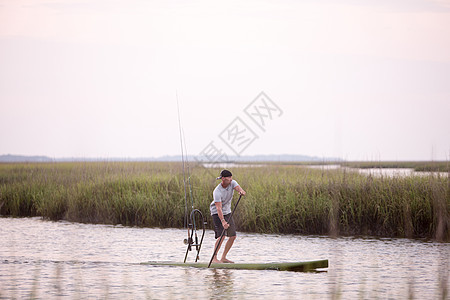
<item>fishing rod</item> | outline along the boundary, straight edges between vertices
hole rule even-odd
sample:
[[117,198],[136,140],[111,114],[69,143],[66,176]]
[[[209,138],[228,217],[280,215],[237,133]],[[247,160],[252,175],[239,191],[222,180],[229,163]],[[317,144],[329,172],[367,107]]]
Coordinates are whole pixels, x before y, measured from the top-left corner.
[[[188,227],[187,226],[187,193],[186,184],[185,165],[184,156],[183,139],[183,135],[182,131],[180,114],[178,96],[177,91],[176,93],[177,107],[178,115],[179,135],[180,135],[181,155],[183,171],[184,195],[185,193],[185,211],[184,224],[184,228]],[[188,235],[189,237],[189,232]]]
[[[194,202],[192,190],[192,186],[190,178],[190,170],[188,157],[186,145],[184,137],[184,131],[182,130],[178,97],[178,94],[176,93],[178,115],[178,119],[180,136],[181,151],[182,157],[183,177],[185,200],[185,204],[184,227],[187,228],[187,239],[184,239],[184,243],[187,244],[186,255],[185,253],[184,263],[186,263],[187,257],[190,250],[191,252],[194,246],[197,252],[195,262],[199,261],[199,255],[201,248],[206,229],[207,223],[203,215],[200,210],[194,208]],[[197,224],[202,224],[202,233],[200,243],[197,232]],[[191,208],[192,210],[188,217],[188,199],[187,186],[189,189],[189,197],[191,201]],[[188,184],[186,184],[186,173],[185,171],[187,165],[187,180]]]
[[[211,264],[213,259],[217,253],[218,249],[220,246],[222,242],[223,236],[224,238],[224,234],[226,230],[225,228],[224,228],[221,234],[220,239],[216,247],[208,265],[208,269],[209,268]],[[227,220],[231,220],[236,209],[242,197],[242,193],[239,197],[239,199],[237,201],[229,219]]]

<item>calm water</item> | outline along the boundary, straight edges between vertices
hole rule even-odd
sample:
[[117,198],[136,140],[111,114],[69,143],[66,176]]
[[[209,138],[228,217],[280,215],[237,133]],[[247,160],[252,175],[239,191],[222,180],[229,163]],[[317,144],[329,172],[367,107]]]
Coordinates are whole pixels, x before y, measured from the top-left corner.
[[377,177],[397,177],[420,176],[435,176],[448,177],[450,173],[446,172],[434,172],[416,171],[412,168],[357,168],[343,167],[339,165],[309,165],[304,167],[316,169],[327,170],[336,170],[334,169],[344,170],[350,172],[354,172],[366,175],[369,175]]
[[[403,299],[412,294],[416,299],[440,299],[444,285],[449,291],[449,266],[450,244],[404,239],[338,238],[284,235],[269,235],[238,233],[239,237],[230,253],[229,258],[239,262],[261,262],[329,259],[330,265],[327,272],[315,273],[302,273],[273,271],[221,270],[147,266],[138,263],[153,260],[182,261],[186,247],[182,242],[186,234],[184,230],[174,229],[157,229],[42,221],[37,218],[0,218],[0,299],[19,298],[69,298],[94,299],[98,298],[155,299],[204,298],[239,299],[269,298],[296,299],[321,299],[339,296],[343,299],[354,298],[379,298]],[[213,231],[207,231],[201,261],[208,261],[213,250]],[[193,260],[194,256],[192,252],[189,258]]]

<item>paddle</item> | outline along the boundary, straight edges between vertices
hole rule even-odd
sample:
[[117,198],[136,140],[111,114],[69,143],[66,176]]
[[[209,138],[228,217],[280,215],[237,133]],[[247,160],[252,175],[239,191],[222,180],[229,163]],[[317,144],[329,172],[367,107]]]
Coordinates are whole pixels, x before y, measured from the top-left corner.
[[[225,233],[226,229],[224,228],[220,237],[220,239],[215,249],[210,261],[208,265],[208,269],[209,268],[211,264],[213,259],[217,252],[219,247],[220,246]],[[240,195],[238,200],[237,201],[229,219],[230,220],[231,220],[236,209],[241,199],[242,195]]]

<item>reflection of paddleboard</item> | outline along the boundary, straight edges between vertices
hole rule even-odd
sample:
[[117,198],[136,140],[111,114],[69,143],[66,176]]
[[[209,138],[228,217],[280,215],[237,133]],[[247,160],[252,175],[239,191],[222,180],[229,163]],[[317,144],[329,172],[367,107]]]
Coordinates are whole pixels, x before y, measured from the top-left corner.
[[[269,270],[292,271],[312,271],[319,268],[328,268],[328,260],[317,260],[319,261],[295,262],[273,263],[212,263],[210,268],[221,269],[236,269],[259,270]],[[189,267],[204,268],[208,268],[208,263],[187,263],[164,261],[148,261],[140,264],[159,266],[166,266]]]

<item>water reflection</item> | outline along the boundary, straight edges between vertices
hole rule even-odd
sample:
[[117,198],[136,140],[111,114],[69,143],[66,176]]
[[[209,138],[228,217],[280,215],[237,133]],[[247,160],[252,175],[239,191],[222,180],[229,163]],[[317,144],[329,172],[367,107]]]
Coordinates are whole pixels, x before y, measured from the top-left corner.
[[450,295],[449,290],[449,277],[450,249],[445,247],[441,247],[440,249],[439,247],[439,253],[441,264],[438,265],[438,271],[437,269],[439,285],[439,289],[441,293],[440,297],[441,299],[445,299]]
[[[36,218],[20,219],[0,218],[0,296],[6,298],[137,298],[215,298],[220,295],[226,298],[334,298],[406,298],[412,295],[420,299],[448,298],[450,244],[407,239],[388,239],[344,237],[333,238],[313,236],[273,235],[239,233],[240,241],[230,253],[235,261],[248,262],[296,261],[329,258],[328,273],[308,273],[241,270],[225,270],[147,266],[138,263],[151,260],[182,260],[186,246],[181,242],[186,232],[177,229],[137,228],[42,221]],[[203,255],[213,252],[213,243],[206,242]],[[206,241],[214,241],[212,230],[205,235]]]
[[219,296],[223,296],[226,298],[231,298],[234,293],[233,288],[234,288],[233,273],[231,270],[227,270],[223,269],[219,270],[215,269],[211,269],[211,275],[206,277],[206,281],[210,283],[210,287],[209,289],[211,293],[209,297],[214,298]]

